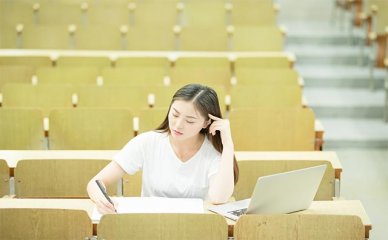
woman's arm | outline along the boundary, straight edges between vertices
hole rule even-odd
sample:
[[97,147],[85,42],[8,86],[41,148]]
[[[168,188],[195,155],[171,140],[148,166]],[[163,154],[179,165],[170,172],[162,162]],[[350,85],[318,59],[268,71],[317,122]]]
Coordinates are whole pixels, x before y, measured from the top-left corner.
[[114,161],[112,161],[104,168],[94,177],[90,180],[87,186],[87,191],[90,198],[95,203],[97,208],[99,212],[103,214],[110,213],[115,213],[115,208],[105,197],[99,188],[95,181],[95,180],[99,180],[106,186],[116,183],[126,172]]
[[209,117],[215,121],[212,124],[209,129],[209,132],[215,136],[216,130],[220,131],[223,147],[219,169],[217,173],[211,177],[209,184],[209,191],[208,193],[209,199],[212,203],[217,204],[223,203],[227,202],[232,195],[234,190],[234,175],[233,166],[234,150],[234,146],[231,135],[230,125],[228,120],[218,118],[213,116],[209,114]]

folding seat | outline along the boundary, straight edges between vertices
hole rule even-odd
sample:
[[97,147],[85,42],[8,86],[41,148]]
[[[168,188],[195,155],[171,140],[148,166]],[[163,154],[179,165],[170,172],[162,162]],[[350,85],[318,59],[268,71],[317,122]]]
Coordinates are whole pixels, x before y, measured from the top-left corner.
[[[236,223],[234,230],[234,237],[236,240],[245,239],[265,239],[269,237],[272,239],[288,239],[292,240],[301,239],[308,239],[312,238],[317,239],[353,239],[358,240],[365,239],[365,228],[359,216],[345,215],[338,215],[302,214],[265,215],[253,215],[243,215]],[[336,228],[336,232],[332,230]]]
[[33,108],[42,110],[43,115],[47,117],[52,109],[57,108],[73,108],[72,97],[76,90],[70,85],[45,84],[34,86],[30,84],[5,84],[2,90],[3,96],[3,107],[20,108]]
[[108,57],[90,56],[59,56],[56,62],[56,66],[59,67],[96,67],[100,69],[111,66],[111,61]]
[[32,3],[20,1],[0,1],[0,22],[3,22],[9,24],[14,25],[22,23],[34,23],[36,20],[36,13],[33,8],[34,4]]
[[82,210],[64,209],[50,209],[28,208],[2,208],[0,211],[0,233],[3,239],[31,239],[35,240],[42,239],[56,239],[60,240],[71,239],[85,239],[91,237],[93,233],[93,227],[92,222],[86,211]]
[[49,130],[49,149],[56,150],[108,150],[121,149],[133,136],[133,130],[132,123],[133,117],[129,110],[121,109],[106,109],[98,108],[96,109],[84,108],[78,109],[58,109],[51,111],[49,118],[50,127]]
[[225,27],[228,23],[228,18],[227,5],[222,1],[208,1],[210,2],[202,1],[189,1],[184,5],[182,25],[185,26],[202,26],[202,27],[206,26]]
[[311,167],[321,165],[327,165],[326,170],[316,194],[313,200],[319,201],[323,200],[330,201],[335,197],[335,170],[330,161],[324,159],[318,160],[313,159],[309,160],[279,160],[275,159],[255,160],[238,160],[239,170],[239,180],[235,186],[233,195],[236,200],[243,200],[251,197],[258,178],[264,176]]
[[70,42],[70,35],[68,29],[68,25],[63,25],[52,24],[48,25],[24,25],[23,31],[19,34],[21,41],[20,46],[16,46],[19,48],[28,49],[68,49],[71,47]]
[[44,141],[43,118],[41,111],[34,109],[22,109],[4,108],[0,110],[0,130],[2,137],[0,140],[0,149],[5,150],[41,150],[45,149]]
[[104,85],[127,86],[131,86],[135,87],[144,86],[148,87],[155,86],[161,86],[164,84],[164,80],[166,76],[166,69],[159,67],[151,67],[136,66],[127,68],[122,67],[112,68],[103,69],[102,74]]
[[154,103],[153,107],[157,109],[165,109],[166,111],[167,112],[170,105],[173,97],[176,91],[182,87],[184,86],[182,85],[171,85],[167,86],[152,86],[148,88],[147,88],[149,95],[153,95]]
[[140,88],[136,88],[125,86],[85,86],[79,88],[78,93],[78,108],[96,108],[127,109],[131,111],[131,113],[137,113],[139,109],[146,108],[148,107],[147,97],[147,93],[145,89]]
[[281,86],[298,86],[298,81],[300,77],[297,71],[293,69],[286,68],[280,69],[266,69],[244,68],[236,68],[235,73],[237,82],[237,86],[242,85],[259,87],[264,85]]
[[229,41],[228,37],[227,28],[224,26],[211,27],[205,26],[188,26],[182,28],[179,34],[179,43],[178,49],[182,51],[229,51]]
[[123,39],[122,35],[120,31],[120,25],[92,25],[90,26],[79,26],[78,25],[74,33],[74,48],[78,50],[123,50]]
[[31,67],[35,70],[36,68],[43,67],[48,67],[52,66],[52,62],[49,56],[35,56],[31,55],[25,56],[26,55],[20,56],[15,56],[9,55],[11,56],[0,56],[0,65],[8,65],[27,66]]
[[171,70],[171,83],[174,85],[184,85],[190,83],[200,83],[211,86],[223,86],[227,90],[229,89],[231,80],[231,74],[230,63],[228,59],[223,57],[181,57],[176,60],[175,65]]
[[172,27],[168,26],[164,27],[157,27],[149,25],[139,26],[130,27],[127,32],[125,38],[126,36],[126,45],[125,50],[145,51],[171,51],[175,49],[175,36]]
[[156,67],[166,69],[167,73],[170,66],[170,62],[168,58],[166,57],[162,57],[156,56],[150,57],[144,56],[126,57],[122,56],[124,57],[119,57],[115,62],[115,66],[119,68],[122,67],[132,68],[147,67]]
[[5,84],[12,83],[27,83],[25,84],[31,83],[31,79],[33,75],[34,71],[32,67],[27,66],[7,65],[0,65],[0,92],[1,90]]
[[0,197],[11,194],[10,193],[10,185],[9,181],[10,177],[10,170],[8,166],[6,161],[4,159],[0,159],[0,179],[1,177],[2,181],[0,181]]
[[171,1],[162,2],[160,1],[153,1],[149,2],[141,2],[137,4],[134,10],[133,15],[133,20],[132,25],[137,26],[151,26],[164,27],[172,29],[176,25],[179,23],[179,14],[178,16],[179,11],[177,2]]
[[154,130],[161,125],[165,118],[168,114],[168,107],[161,107],[159,108],[149,108],[140,110],[139,115],[138,113],[139,121],[139,132],[145,132]]
[[291,59],[288,55],[280,53],[280,54],[264,56],[239,57],[237,57],[234,63],[234,66],[236,70],[240,68],[252,68],[259,69],[257,68],[264,69],[272,69],[277,68],[275,69],[284,68],[292,68],[294,59]]
[[284,37],[279,27],[275,26],[236,26],[233,33],[232,48],[235,51],[283,51],[284,49],[283,43]]
[[308,108],[295,107],[291,108],[279,107],[258,107],[249,109],[235,109],[230,112],[229,118],[231,126],[233,140],[235,144],[235,151],[310,151],[314,150],[315,139],[314,126],[315,117],[313,111]]
[[[157,109],[166,109],[166,113],[170,105],[173,97],[177,90],[183,87],[185,84],[181,83],[183,84],[177,84],[166,86],[156,86],[148,88],[147,87],[149,95],[153,95],[153,98],[155,103],[153,106]],[[224,86],[215,84],[211,84],[201,83],[203,84],[210,87],[214,89],[217,94],[220,106],[222,112],[223,114],[226,109],[227,104],[226,100],[227,96],[227,91]]]
[[[88,198],[86,187],[91,178],[92,178],[110,162],[110,160],[92,159],[75,159],[37,159],[19,160],[14,172],[15,180],[15,193],[17,198]],[[108,186],[108,193],[111,195],[115,195],[117,190],[116,186]]]
[[185,214],[181,213],[177,214],[172,213],[168,214],[153,213],[143,214],[109,214],[102,217],[98,226],[98,238],[105,239],[119,240],[120,239],[137,239],[141,240],[152,239],[169,239],[173,240],[188,239],[227,239],[228,235],[228,226],[225,219],[222,216],[214,214]]
[[83,16],[83,12],[81,8],[81,3],[76,4],[72,4],[67,2],[55,2],[51,1],[51,2],[40,1],[38,10],[36,11],[37,19],[37,24],[50,25],[64,25],[77,24],[81,24]]
[[141,197],[142,179],[142,171],[138,171],[133,175],[126,174],[123,176],[122,183],[122,191],[123,196],[128,197]]
[[0,22],[0,47],[6,49],[15,49],[19,47],[20,45],[20,41],[17,36],[16,31],[16,26],[18,25],[2,22]]
[[37,69],[36,73],[38,84],[62,84],[83,85],[97,85],[97,78],[99,75],[99,70],[95,67],[81,67],[75,66],[77,67],[72,67],[50,68],[44,67]]
[[272,1],[241,1],[237,2],[233,2],[231,12],[231,20],[232,24],[236,26],[245,25],[258,26],[262,26],[266,25],[275,26],[277,23],[276,16],[277,18],[277,13]]
[[299,85],[270,85],[241,85],[235,86],[231,89],[230,93],[231,97],[231,109],[245,108],[266,107],[302,107],[302,91]]
[[87,22],[86,24],[90,26],[93,25],[103,25],[109,23],[109,24],[118,26],[123,25],[128,25],[129,23],[129,9],[124,6],[120,5],[118,6],[112,3],[109,5],[100,6],[98,5],[93,5],[89,7],[86,14],[87,18]]

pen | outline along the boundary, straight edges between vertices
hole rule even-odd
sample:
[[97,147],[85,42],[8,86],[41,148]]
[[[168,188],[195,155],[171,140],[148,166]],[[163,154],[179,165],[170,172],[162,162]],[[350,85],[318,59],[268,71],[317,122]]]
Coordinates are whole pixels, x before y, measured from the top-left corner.
[[[100,189],[101,191],[109,202],[114,206],[114,204],[110,197],[108,195],[105,190],[105,188],[100,181],[101,180],[95,180],[95,181]],[[116,212],[117,212],[116,208],[115,211]]]

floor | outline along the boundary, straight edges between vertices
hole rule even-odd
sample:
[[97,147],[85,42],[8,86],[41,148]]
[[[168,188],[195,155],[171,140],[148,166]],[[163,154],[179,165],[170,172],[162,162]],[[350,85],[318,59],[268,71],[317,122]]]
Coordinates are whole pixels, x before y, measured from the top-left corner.
[[316,117],[320,119],[325,129],[325,150],[337,152],[343,168],[341,184],[341,197],[349,200],[354,199],[361,200],[372,223],[371,240],[388,240],[388,123],[383,121],[383,110],[385,94],[383,90],[384,80],[387,76],[387,70],[381,69],[375,72],[376,79],[374,92],[369,88],[370,84],[368,74],[367,58],[360,57],[360,51],[356,43],[359,32],[355,31],[354,40],[350,39],[348,24],[345,20],[341,24],[339,12],[333,12],[333,1],[323,0],[276,0],[280,5],[278,23],[287,27],[288,31],[286,50],[292,52],[296,55],[296,68],[305,81],[304,94],[309,106],[314,110]]

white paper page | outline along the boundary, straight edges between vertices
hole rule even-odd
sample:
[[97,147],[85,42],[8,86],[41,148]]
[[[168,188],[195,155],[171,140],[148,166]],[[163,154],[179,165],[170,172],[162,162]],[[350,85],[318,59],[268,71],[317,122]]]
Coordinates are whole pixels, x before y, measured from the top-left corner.
[[[118,197],[113,199],[118,203],[117,210],[118,213],[204,213],[203,199],[183,198],[174,198],[152,197]],[[95,207],[92,214],[92,222],[98,222],[102,216]]]

